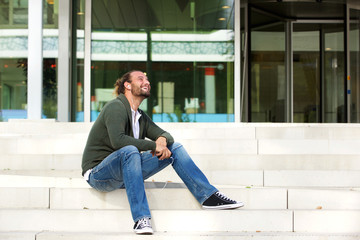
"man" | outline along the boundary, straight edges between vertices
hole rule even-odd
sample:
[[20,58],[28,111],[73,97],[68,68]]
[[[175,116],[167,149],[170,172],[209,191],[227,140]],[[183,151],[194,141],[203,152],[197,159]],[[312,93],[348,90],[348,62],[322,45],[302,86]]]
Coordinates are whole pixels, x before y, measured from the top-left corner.
[[173,137],[154,123],[139,107],[142,101],[150,96],[150,84],[145,74],[140,71],[132,71],[127,73],[115,82],[115,92],[118,97],[106,104],[91,129],[84,152],[82,162],[83,174],[90,186],[100,191],[106,192],[125,187],[133,219],[135,223],[134,230],[136,234],[152,234],[153,230],[151,226],[151,216],[144,188],[144,180],[148,178],[171,164],[177,173],[200,204],[206,209],[229,209],[242,207],[243,203],[234,201],[228,198],[211,185],[205,176],[194,163],[182,145],[174,142]]

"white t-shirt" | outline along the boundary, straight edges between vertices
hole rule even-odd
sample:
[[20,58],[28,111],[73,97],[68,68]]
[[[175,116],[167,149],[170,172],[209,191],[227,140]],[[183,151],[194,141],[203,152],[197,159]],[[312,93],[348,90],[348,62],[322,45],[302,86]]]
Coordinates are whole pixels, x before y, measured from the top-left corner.
[[137,110],[136,112],[132,109],[131,108],[132,116],[132,120],[133,132],[134,138],[139,139],[139,134],[140,128],[139,123],[139,119],[142,115]]

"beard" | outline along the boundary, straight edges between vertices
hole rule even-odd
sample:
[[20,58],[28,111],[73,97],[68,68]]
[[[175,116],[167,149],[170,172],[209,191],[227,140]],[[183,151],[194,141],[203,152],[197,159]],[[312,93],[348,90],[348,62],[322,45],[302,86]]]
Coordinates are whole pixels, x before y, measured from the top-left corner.
[[150,86],[146,87],[149,89],[146,90],[142,88],[136,86],[132,86],[131,88],[131,92],[134,96],[138,96],[142,97],[147,98],[150,96],[150,90],[151,90]]

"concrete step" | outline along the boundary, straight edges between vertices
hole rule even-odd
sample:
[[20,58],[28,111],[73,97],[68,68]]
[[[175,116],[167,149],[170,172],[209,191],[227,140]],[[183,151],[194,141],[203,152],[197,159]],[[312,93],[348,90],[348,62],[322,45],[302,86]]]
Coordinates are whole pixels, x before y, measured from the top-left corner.
[[[244,202],[245,205],[242,209],[271,209],[275,210],[286,209],[304,209],[313,210],[317,209],[336,210],[360,210],[360,189],[297,189],[275,188],[231,188],[219,187],[219,190],[234,199]],[[92,189],[62,189],[54,188],[50,190],[50,208],[57,209],[83,209],[84,207],[90,209],[129,209],[125,190],[120,190],[108,193],[101,193]],[[149,203],[152,209],[201,209],[200,205],[186,188],[147,188],[146,190]],[[182,198],[181,202],[177,201]]]
[[[243,209],[298,210],[322,210],[360,210],[360,189],[326,189],[316,188],[312,189],[294,188],[234,188],[223,186],[218,186],[219,190],[234,199],[244,202],[245,205]],[[34,187],[22,188],[0,188],[0,208],[7,209],[103,209],[129,209],[129,206],[125,190],[121,189],[107,193],[102,193],[90,188],[38,188]],[[146,190],[149,206],[154,210],[198,210],[202,208],[199,204],[183,184],[171,184],[146,182]]]
[[[184,139],[232,138],[243,139],[359,139],[360,133],[360,124],[328,124],[324,123],[320,124],[294,123],[157,123],[160,127],[169,132],[177,138]],[[67,133],[88,133],[94,123],[73,122],[67,123],[61,122],[57,122],[53,119],[33,120],[21,120],[13,119],[8,122],[0,122],[0,135],[29,134],[47,134],[51,133],[53,135]]]
[[299,140],[283,139],[263,139],[258,141],[258,154],[301,154],[305,155],[312,154],[335,154],[333,155],[343,154],[347,155],[360,154],[360,148],[358,148],[360,141],[359,139],[347,140],[349,139],[322,139],[318,140],[310,139]]
[[0,151],[3,154],[82,154],[87,140],[87,133],[77,134],[64,134],[54,135],[50,132],[46,135],[32,135],[26,136],[22,135],[16,136],[2,136],[0,139]]
[[[80,187],[87,183],[83,180],[80,170],[10,170],[0,170],[0,187],[27,187],[31,186],[42,187],[61,187],[62,185],[65,187]],[[229,171],[206,171],[204,173],[212,184],[223,185],[246,186],[263,186],[263,171],[257,170]],[[158,182],[166,182],[183,183],[180,178],[170,165],[165,169],[147,179],[147,181]]]
[[82,154],[6,154],[0,153],[0,170],[81,170],[81,164]]
[[[332,155],[328,154],[322,155],[317,154],[313,155],[276,155],[272,154],[266,155],[257,155],[229,154],[225,153],[219,154],[190,154],[193,160],[202,170],[360,170],[360,159],[359,155]],[[81,170],[81,164],[82,154],[6,154],[0,153],[0,170]]]
[[11,119],[7,122],[0,122],[0,135],[15,135],[24,134],[29,135],[50,134],[55,135],[59,134],[68,133],[88,133],[92,127],[93,123],[88,123],[80,122],[82,123],[72,122],[56,122],[55,119],[30,120],[16,119]]
[[[158,124],[174,135],[176,141],[183,143],[191,154],[234,154],[261,155],[265,154],[286,155],[296,154],[307,155],[327,154],[344,155],[360,155],[360,148],[356,147],[360,144],[360,124],[266,124],[256,123],[252,124],[218,123],[202,123],[190,124],[173,123],[169,124]],[[0,123],[0,153],[5,154],[82,154],[92,123],[60,123],[50,121],[17,121]]]
[[[197,232],[201,231],[212,232],[234,232],[247,231],[254,232],[258,231],[265,232],[281,232],[328,233],[360,233],[360,211],[352,210],[297,210],[293,211],[289,210],[246,210],[241,210],[222,211],[190,210],[152,210],[152,219],[154,230],[161,232]],[[1,209],[0,212],[0,231],[6,232],[23,231],[29,232],[38,231],[92,232],[131,232],[133,225],[130,212],[125,210],[14,210]]]
[[[203,210],[151,210],[154,230],[162,232],[165,231],[190,232],[207,231],[211,232],[222,231],[272,231],[289,232],[293,231],[293,215],[292,211],[284,210],[268,210],[264,211],[256,210],[209,211]],[[1,231],[49,231],[94,232],[132,232],[133,223],[130,212],[127,210],[45,210],[41,209],[35,210],[12,210],[2,209],[0,212],[0,221]]]
[[[313,187],[336,188],[360,188],[360,171],[348,171],[342,170],[338,171],[332,170],[267,170],[263,171],[259,170],[205,170],[204,173],[210,182],[215,185],[225,185],[254,187],[258,186],[273,187]],[[66,187],[83,187],[88,185],[82,178],[80,170],[0,170],[0,187]],[[167,168],[145,180],[147,181],[160,182],[166,182],[183,183],[171,166]]]
[[[360,155],[360,148],[356,147],[360,145],[360,139],[277,139],[221,139],[221,141],[218,139],[177,139],[175,140],[183,144],[187,151],[191,154],[232,154],[255,155],[292,155],[296,154],[307,155],[323,155],[327,154],[338,155]],[[18,136],[4,136],[0,137],[0,151],[4,154],[82,154],[87,140],[87,133],[82,134],[42,135]]]
[[[0,193],[2,197],[0,200],[0,208],[5,209],[99,209],[116,209],[120,210],[125,209],[129,210],[129,205],[126,193],[124,189],[120,189],[109,193],[103,193],[92,189],[80,188],[78,189],[70,188],[0,188]],[[202,209],[200,205],[188,190],[183,185],[179,186],[166,185],[166,188],[161,188],[166,183],[157,183],[155,187],[154,184],[148,183],[146,186],[146,191],[149,204],[152,210],[197,210]],[[287,208],[287,189],[277,189],[255,188],[251,189],[245,188],[218,188],[231,198],[243,201],[245,205],[244,209],[276,209],[278,210]]]
[[[82,154],[87,140],[87,134],[64,134],[60,135],[43,135],[21,136],[4,136],[0,137],[0,152],[3,154]],[[190,154],[201,154],[212,153],[217,154],[225,152],[229,154],[257,154],[257,140],[250,140],[236,139],[234,140],[224,139],[220,141],[211,139],[201,140],[188,139],[181,142]]]
[[[61,189],[55,188],[50,190],[50,208],[55,209],[129,209],[129,206],[125,190],[123,189],[107,193],[102,193],[92,189]],[[287,189],[251,188],[220,188],[218,189],[231,198],[244,202],[244,209],[269,209],[278,210],[287,208]],[[146,191],[150,208],[154,210],[164,210],[168,209],[175,210],[197,210],[201,209],[201,206],[188,190],[187,188],[147,188]]]
[[18,175],[4,174],[0,174],[0,187],[14,188],[29,188],[33,187],[40,188],[50,188],[54,187],[63,188],[88,188],[90,187],[83,178],[79,177],[78,178],[68,177],[63,177],[41,176],[34,176]]
[[[37,232],[21,232],[17,231],[13,232],[0,231],[0,239],[5,240],[36,240],[36,238],[39,233]],[[55,235],[57,235],[56,239],[57,238],[62,234],[57,233],[53,233]]]
[[359,188],[355,189],[288,189],[288,209],[330,209],[334,210],[338,209],[349,210],[360,210],[360,189]]
[[195,232],[191,233],[187,232],[157,232],[153,235],[149,235],[143,236],[132,233],[124,232],[105,233],[83,232],[42,232],[38,233],[34,232],[0,232],[0,239],[5,240],[36,240],[61,240],[96,240],[100,239],[105,240],[116,240],[120,239],[133,240],[151,239],[158,240],[181,240],[185,239],[196,240],[271,240],[345,240],[356,240],[360,239],[360,234],[330,234],[302,233],[286,232],[284,233],[264,232]]
[[308,170],[300,171],[302,170],[270,170],[268,171],[264,171],[264,186],[273,187],[284,187],[282,186],[291,187],[360,187],[360,171],[330,171]]

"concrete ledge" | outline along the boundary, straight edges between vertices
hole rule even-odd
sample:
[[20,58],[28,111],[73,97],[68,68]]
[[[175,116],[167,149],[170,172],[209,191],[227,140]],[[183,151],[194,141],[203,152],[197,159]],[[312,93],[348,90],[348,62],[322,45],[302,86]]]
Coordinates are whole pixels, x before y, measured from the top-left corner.
[[360,233],[360,211],[356,211],[327,210],[295,210],[294,213],[294,231],[297,232],[330,233]]
[[[333,155],[328,154],[322,155],[317,154],[313,155],[278,155],[272,154],[268,155],[246,154],[229,154],[225,153],[213,154],[205,153],[207,154],[190,154],[194,161],[202,170],[290,170],[360,170],[360,160],[359,155],[339,155],[341,154]],[[82,154],[8,154],[0,153],[0,169],[21,170],[76,170],[81,171],[81,164]]]
[[49,188],[0,188],[0,208],[24,208],[22,209],[28,208],[32,208],[36,209],[41,208],[45,209],[49,208]]
[[[267,210],[263,211],[251,210],[210,211],[202,210],[177,210],[171,211],[156,210],[152,211],[153,226],[155,231],[196,232],[203,231],[209,232],[226,231],[230,232],[247,231],[270,231],[291,232],[293,227],[292,211],[283,210]],[[98,232],[132,232],[133,223],[130,212],[126,210],[24,210],[0,210],[0,226],[3,231],[45,231]]]
[[[212,170],[204,170],[203,172],[211,184],[218,185],[222,185],[245,186],[263,186],[263,171],[259,170],[244,170],[236,171],[226,170],[222,171]],[[167,168],[154,175],[147,179],[147,181],[164,182],[170,181],[171,182],[183,182],[180,178],[176,173],[171,167],[167,167]]]
[[360,187],[360,171],[319,171],[315,170],[311,171],[303,170],[293,170],[295,171],[288,170],[284,170],[274,171],[268,170],[264,172],[264,186],[270,187],[271,186],[282,187],[286,186],[287,187],[330,187],[334,188],[339,187]]
[[91,188],[84,179],[80,178],[62,177],[54,177],[32,176],[28,176],[6,175],[0,175],[0,187],[5,188],[13,187],[14,188],[47,188],[56,187],[65,188],[63,187],[70,188]]
[[95,233],[83,232],[85,233],[78,232],[74,233],[66,232],[45,232],[37,234],[37,239],[38,240],[99,240],[97,239],[106,240],[117,240],[121,239],[132,240],[152,239],[157,240],[182,240],[186,239],[195,240],[326,240],[356,240],[360,239],[360,234],[343,234],[339,235],[335,234],[319,234],[311,233],[313,234],[295,233],[283,233],[279,232],[275,233],[271,232],[199,232],[156,232],[154,235],[142,236],[131,233],[118,232],[114,233]]
[[39,233],[37,232],[0,232],[0,239],[3,240],[36,240],[36,235]]
[[39,170],[37,171],[46,170],[76,170],[81,171],[81,166],[82,154],[0,154],[1,161],[0,162],[0,170],[4,169],[11,170]]
[[177,139],[181,144],[182,143],[186,150],[191,154],[210,154],[208,153],[218,154],[222,153],[229,154],[257,154],[257,141],[255,140],[231,139],[232,140],[226,139],[219,140],[205,139],[197,139],[181,140]]
[[322,209],[345,210],[360,210],[360,191],[356,190],[348,189],[350,190],[332,189],[329,190],[325,189],[288,189],[288,209]]
[[[129,209],[129,205],[126,193],[124,189],[122,189],[107,193],[102,193],[92,189],[63,189],[53,188],[50,193],[50,208],[55,209]],[[287,189],[249,188],[229,188],[223,189],[219,188],[222,192],[231,198],[245,203],[244,209],[262,209],[283,210],[287,209]],[[181,189],[161,188],[156,189],[146,189],[150,209],[155,210],[197,210],[202,209],[200,205],[190,192],[185,188]]]
[[[81,176],[81,171],[77,170],[21,170],[0,170],[0,187],[53,187],[66,188],[64,187],[73,188],[91,188]],[[241,171],[203,171],[211,183],[215,185],[251,186],[263,186],[263,171],[257,170],[245,170]],[[165,169],[145,180],[148,182],[161,182],[184,183],[173,169],[170,166]]]
[[328,140],[322,140],[324,139],[316,140],[302,140],[304,139],[298,140],[285,140],[273,139],[269,140],[261,139],[257,141],[259,142],[258,151],[259,154],[305,154],[303,155],[310,154],[329,154],[329,145]]

